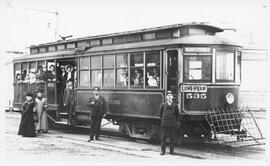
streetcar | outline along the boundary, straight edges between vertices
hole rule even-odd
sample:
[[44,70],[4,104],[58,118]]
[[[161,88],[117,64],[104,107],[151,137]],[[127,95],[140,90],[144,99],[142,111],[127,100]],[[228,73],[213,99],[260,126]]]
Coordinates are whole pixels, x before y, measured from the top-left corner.
[[[160,129],[159,106],[165,100],[167,90],[173,90],[174,100],[178,104],[180,112],[180,125],[177,130],[177,143],[203,141],[209,141],[214,137],[211,127],[205,117],[212,108],[224,108],[237,107],[240,86],[241,54],[241,46],[227,39],[220,38],[217,34],[223,32],[221,28],[203,23],[184,23],[138,30],[94,36],[59,41],[35,45],[31,45],[29,55],[19,57],[13,60],[14,66],[14,99],[13,106],[15,110],[19,110],[27,91],[35,93],[39,86],[44,89],[44,93],[48,100],[48,118],[55,123],[67,124],[67,112],[62,105],[63,86],[60,81],[62,73],[61,68],[71,65],[74,73],[74,84],[77,96],[77,101],[73,118],[76,126],[89,126],[89,109],[87,105],[89,99],[93,94],[94,87],[99,87],[106,101],[106,119],[110,119],[115,125],[119,125],[119,130],[128,137],[133,138],[152,140],[160,137]],[[18,76],[24,77],[29,73],[35,74],[43,66],[49,70],[51,66],[55,66],[56,79],[44,82],[30,81],[18,81]]]

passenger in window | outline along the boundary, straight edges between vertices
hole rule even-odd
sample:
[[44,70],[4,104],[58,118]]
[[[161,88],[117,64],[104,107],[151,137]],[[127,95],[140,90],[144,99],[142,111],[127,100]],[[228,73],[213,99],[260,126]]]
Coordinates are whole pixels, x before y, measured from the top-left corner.
[[133,85],[138,86],[143,84],[142,75],[139,71],[139,69],[135,69],[133,74],[132,79]]
[[22,80],[25,80],[25,78],[27,74],[27,70],[23,70],[22,76]]
[[49,77],[48,81],[50,82],[55,81],[56,81],[56,74],[55,67],[56,66],[52,65],[49,67],[50,71],[48,71]]
[[44,64],[42,67],[42,71],[38,78],[38,82],[40,82],[45,83],[49,81],[50,77],[49,72],[48,74],[47,68]]
[[126,71],[122,70],[120,76],[119,82],[120,86],[127,86],[128,84],[128,73]]
[[30,82],[30,78],[29,74],[26,74],[24,79],[23,82],[24,83],[29,83]]
[[17,85],[18,84],[23,82],[21,75],[22,74],[17,73],[16,78]]
[[34,71],[30,71],[29,75],[30,81],[29,79],[30,84],[37,82],[36,81],[36,74],[35,73],[37,72]]
[[156,68],[151,69],[148,73],[147,71],[147,75],[148,81],[147,82],[149,86],[159,86],[160,80],[159,75]]
[[67,67],[66,65],[67,77],[67,81],[74,81],[74,72],[75,74],[73,66],[69,65]]

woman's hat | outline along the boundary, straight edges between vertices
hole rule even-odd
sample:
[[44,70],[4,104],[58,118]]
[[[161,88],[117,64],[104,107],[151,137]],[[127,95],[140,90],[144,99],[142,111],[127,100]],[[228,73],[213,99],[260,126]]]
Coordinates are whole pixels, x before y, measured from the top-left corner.
[[33,97],[32,93],[29,92],[25,95],[28,96]]

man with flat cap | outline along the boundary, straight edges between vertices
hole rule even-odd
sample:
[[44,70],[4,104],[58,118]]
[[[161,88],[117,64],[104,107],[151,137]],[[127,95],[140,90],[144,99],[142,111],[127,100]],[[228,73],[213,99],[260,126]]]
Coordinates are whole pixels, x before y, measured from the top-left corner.
[[174,155],[174,147],[175,139],[177,124],[179,121],[179,109],[177,104],[173,102],[173,95],[171,90],[168,90],[167,93],[166,98],[166,102],[162,103],[160,106],[159,112],[159,116],[161,119],[161,150],[160,155],[164,155],[166,150],[166,140],[168,134],[170,142],[169,144],[170,150],[170,154]]
[[106,108],[105,101],[104,97],[100,95],[100,91],[99,87],[95,87],[94,90],[94,96],[93,96],[89,99],[88,106],[89,108],[90,106],[90,112],[89,117],[90,115],[90,137],[88,141],[89,142],[93,140],[95,134],[95,140],[99,140],[101,123],[103,117],[106,112]]

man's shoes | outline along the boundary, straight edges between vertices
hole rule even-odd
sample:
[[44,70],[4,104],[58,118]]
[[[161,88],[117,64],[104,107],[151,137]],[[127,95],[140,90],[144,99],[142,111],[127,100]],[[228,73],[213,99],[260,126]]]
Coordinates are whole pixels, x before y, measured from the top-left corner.
[[102,140],[98,137],[97,137],[94,139],[99,141]]
[[170,152],[171,155],[178,155],[174,152]]
[[89,142],[93,140],[93,138],[91,138],[86,142]]
[[164,155],[165,153],[165,151],[162,151],[161,150],[160,155]]

